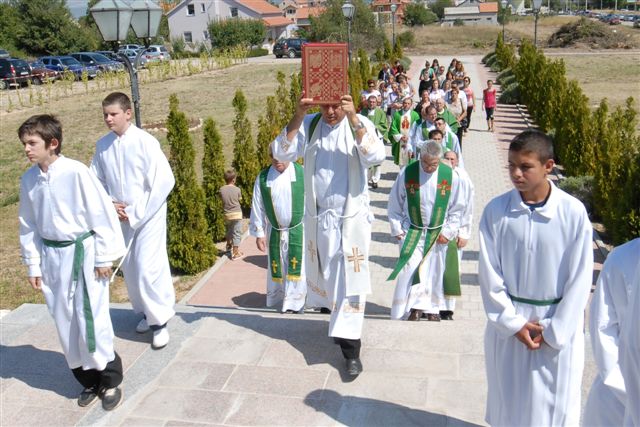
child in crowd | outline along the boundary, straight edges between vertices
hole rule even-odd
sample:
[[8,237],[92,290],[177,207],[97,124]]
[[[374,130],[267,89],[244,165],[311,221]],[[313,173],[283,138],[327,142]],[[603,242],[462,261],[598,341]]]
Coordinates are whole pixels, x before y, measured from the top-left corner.
[[495,109],[497,105],[496,98],[496,89],[493,85],[492,80],[487,80],[487,88],[483,89],[482,107],[485,112],[486,110],[486,119],[489,132],[494,132],[494,115]]
[[235,169],[228,169],[224,174],[226,184],[220,188],[220,193],[223,203],[226,228],[226,239],[227,243],[226,250],[231,252],[231,259],[234,260],[243,256],[239,249],[242,235],[242,212],[240,204],[241,198],[241,190],[235,184],[237,175]]
[[53,116],[44,114],[31,117],[20,126],[18,133],[27,157],[34,165],[21,177],[19,216],[21,249],[23,261],[28,267],[28,280],[32,287],[43,292],[47,306],[54,320],[65,358],[74,376],[84,388],[77,401],[79,406],[87,407],[101,397],[104,410],[112,410],[120,404],[123,396],[119,386],[123,378],[122,362],[113,345],[114,334],[109,311],[109,280],[112,262],[124,254],[125,247],[117,216],[110,199],[98,181],[83,163],[61,156],[63,135],[61,123]]

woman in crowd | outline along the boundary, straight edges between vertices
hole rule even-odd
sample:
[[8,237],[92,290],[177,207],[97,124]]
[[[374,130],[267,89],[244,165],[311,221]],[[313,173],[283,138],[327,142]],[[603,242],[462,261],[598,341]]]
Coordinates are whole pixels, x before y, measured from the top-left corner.
[[453,70],[454,85],[461,89],[463,85],[464,78],[466,75],[463,64],[461,61],[457,61],[455,67],[454,72]]
[[435,79],[432,86],[431,90],[429,93],[429,98],[432,104],[433,103],[434,103],[436,99],[440,98],[444,98],[445,94],[443,90],[440,88],[439,81]]
[[463,91],[466,96],[467,100],[467,113],[466,120],[467,126],[464,127],[464,133],[467,133],[469,125],[470,127],[472,113],[475,108],[475,100],[474,93],[470,85],[470,76],[465,76],[463,80]]
[[462,142],[463,130],[467,113],[462,101],[460,98],[459,89],[454,86],[451,90],[451,101],[447,104],[447,108],[456,118],[459,125],[456,133],[461,146],[462,148]]

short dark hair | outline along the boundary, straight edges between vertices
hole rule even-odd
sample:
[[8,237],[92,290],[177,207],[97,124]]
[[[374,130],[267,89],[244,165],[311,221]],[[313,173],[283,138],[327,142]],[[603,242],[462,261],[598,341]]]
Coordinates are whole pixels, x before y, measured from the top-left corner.
[[63,136],[61,123],[55,116],[47,114],[43,114],[41,115],[35,115],[26,120],[18,129],[18,135],[21,140],[24,136],[31,135],[38,135],[44,140],[46,149],[50,147],[53,138],[59,142],[54,154],[59,155],[61,151]]
[[224,173],[224,178],[226,183],[228,184],[232,182],[237,176],[236,170],[232,168],[227,170]]
[[535,130],[525,130],[514,137],[509,146],[509,151],[512,152],[535,153],[542,164],[549,160],[554,158],[553,142],[551,137],[541,131]]
[[433,137],[437,134],[438,134],[442,137],[444,137],[443,133],[438,129],[434,129],[430,131],[429,132],[428,137],[430,138],[428,139],[433,139]]
[[113,105],[119,105],[123,111],[131,110],[131,101],[129,97],[125,93],[119,92],[114,92],[107,95],[102,102],[102,108]]

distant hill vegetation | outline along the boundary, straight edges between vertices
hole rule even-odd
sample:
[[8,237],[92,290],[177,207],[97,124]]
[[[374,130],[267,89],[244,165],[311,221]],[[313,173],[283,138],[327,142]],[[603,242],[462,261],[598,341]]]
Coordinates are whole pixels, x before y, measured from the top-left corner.
[[620,32],[615,31],[607,25],[600,22],[589,19],[583,17],[578,21],[566,24],[550,36],[548,43],[549,47],[586,47],[594,49],[630,49],[636,47],[631,39],[626,37]]

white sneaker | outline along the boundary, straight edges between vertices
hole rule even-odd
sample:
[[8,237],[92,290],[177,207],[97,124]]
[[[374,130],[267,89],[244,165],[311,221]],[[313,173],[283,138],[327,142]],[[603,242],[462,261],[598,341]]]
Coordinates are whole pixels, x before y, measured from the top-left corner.
[[140,321],[136,327],[136,332],[139,333],[144,333],[150,330],[150,328],[147,322],[146,318],[143,317]]
[[166,346],[169,342],[170,336],[167,327],[165,327],[160,329],[153,332],[153,340],[152,347],[155,349],[160,349]]

